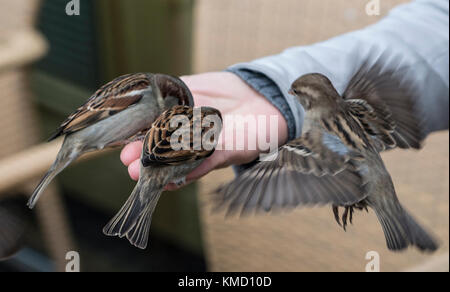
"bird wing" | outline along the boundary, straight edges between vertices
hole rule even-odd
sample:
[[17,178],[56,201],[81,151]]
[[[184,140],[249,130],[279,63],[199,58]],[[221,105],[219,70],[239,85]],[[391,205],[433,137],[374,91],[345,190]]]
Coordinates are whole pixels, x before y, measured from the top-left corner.
[[[397,146],[401,148],[420,148],[422,140],[426,137],[423,128],[423,121],[420,114],[417,99],[414,93],[413,84],[405,79],[405,71],[399,68],[401,64],[401,58],[391,58],[388,60],[387,52],[382,55],[372,64],[365,62],[351,79],[342,97],[348,102],[351,113],[358,118],[365,130],[373,134],[372,138],[377,139],[383,143],[384,148],[390,149]],[[384,68],[387,63],[391,64],[388,69]]]
[[317,131],[306,133],[300,138],[294,140],[279,148],[279,152],[268,156],[271,158],[260,162],[237,177],[231,182],[219,188],[216,192],[216,201],[219,207],[226,207],[229,213],[240,212],[244,213],[256,210],[263,210],[267,211],[277,207],[332,204],[337,205],[351,205],[362,200],[366,196],[365,189],[365,182],[361,174],[363,163],[363,158],[349,148],[335,135]]
[[380,110],[376,111],[373,109],[371,105],[364,100],[360,99],[348,99],[346,102],[348,112],[355,120],[359,122],[360,126],[366,134],[367,139],[371,138],[371,142],[378,151],[382,151],[386,149],[391,149],[397,147],[397,142],[393,136],[395,131],[395,122],[390,118],[391,114],[387,111],[383,114]]
[[81,106],[66,119],[49,139],[50,141],[62,135],[72,133],[83,129],[94,123],[99,121],[124,110],[140,101],[143,97],[142,90],[149,88],[151,84],[150,75],[145,73],[136,73],[121,76],[104,85],[89,98],[86,103]]
[[[175,106],[160,115],[146,135],[144,142],[143,151],[141,160],[144,167],[151,165],[178,165],[209,157],[214,152],[214,148],[217,142],[217,138],[221,129],[221,116],[219,111],[215,109],[206,107],[201,107],[198,115],[194,113],[193,108],[188,106]],[[217,115],[220,119],[220,124],[218,128],[213,129],[214,125],[206,125],[201,124],[205,117],[211,115]],[[204,147],[204,135],[210,130],[219,131],[215,135],[209,136],[214,140],[208,140],[211,143],[210,147]],[[178,145],[183,146],[179,149],[171,144],[171,139],[177,139]],[[201,127],[200,136],[195,137],[195,127]],[[201,139],[202,145],[196,145],[195,139]],[[183,118],[178,120],[171,120],[177,118],[177,116]],[[175,121],[174,125],[171,121]]]

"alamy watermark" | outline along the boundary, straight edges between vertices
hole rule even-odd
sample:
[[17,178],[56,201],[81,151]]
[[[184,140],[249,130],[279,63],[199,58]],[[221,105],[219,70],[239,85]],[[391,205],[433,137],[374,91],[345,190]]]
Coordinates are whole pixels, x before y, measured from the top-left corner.
[[67,251],[65,258],[67,261],[65,271],[68,272],[80,272],[80,256],[78,252],[74,251],[69,251],[68,253]]
[[366,253],[365,259],[368,260],[368,261],[365,267],[365,271],[368,272],[380,272],[380,256],[378,252],[374,251],[370,251]]
[[65,11],[68,16],[75,16],[73,15],[79,16],[80,14],[80,0],[74,0],[70,1],[66,4]]
[[254,115],[224,115],[223,121],[216,115],[207,115],[202,118],[200,107],[193,110],[193,115],[192,124],[188,116],[180,115],[173,116],[169,122],[170,127],[174,130],[170,137],[170,146],[174,151],[185,150],[204,150],[208,151],[212,150],[239,151],[256,151],[260,152],[260,160],[270,160],[275,159],[274,153],[277,153],[278,145],[278,116]]
[[365,8],[366,14],[369,16],[379,16],[380,14],[380,0],[371,0],[366,4]]

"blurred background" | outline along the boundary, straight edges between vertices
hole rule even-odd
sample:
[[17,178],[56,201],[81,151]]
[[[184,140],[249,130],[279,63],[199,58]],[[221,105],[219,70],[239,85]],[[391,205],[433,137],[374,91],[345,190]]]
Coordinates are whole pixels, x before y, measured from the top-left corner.
[[25,222],[21,252],[0,264],[0,271],[64,271],[67,251],[74,250],[80,253],[82,271],[363,271],[367,263],[365,256],[368,251],[379,251],[382,271],[422,270],[448,270],[449,191],[448,132],[435,133],[428,138],[423,151],[393,151],[384,155],[401,201],[422,223],[434,232],[441,242],[441,249],[435,255],[423,255],[414,250],[396,254],[387,251],[381,229],[374,214],[356,215],[355,224],[345,234],[335,223],[328,208],[303,209],[284,214],[269,214],[240,219],[224,219],[222,215],[211,214],[208,195],[213,188],[232,178],[231,170],[227,169],[212,173],[199,182],[176,192],[165,193],[160,200],[152,224],[149,248],[144,251],[133,248],[126,240],[104,237],[102,228],[121,206],[134,186],[120,160],[118,150],[89,155],[60,174],[32,212],[25,208],[26,200],[44,172],[53,161],[61,141],[44,142],[65,117],[81,104],[101,85],[119,75],[132,72],[158,72],[180,75],[223,69],[235,63],[279,52],[289,46],[310,44],[377,22],[394,6],[408,1],[382,0],[380,16],[369,16],[364,12],[368,1],[354,0],[111,0],[80,0],[80,15],[67,16],[66,11],[67,0],[0,0],[0,179],[0,204],[14,205],[14,216]]

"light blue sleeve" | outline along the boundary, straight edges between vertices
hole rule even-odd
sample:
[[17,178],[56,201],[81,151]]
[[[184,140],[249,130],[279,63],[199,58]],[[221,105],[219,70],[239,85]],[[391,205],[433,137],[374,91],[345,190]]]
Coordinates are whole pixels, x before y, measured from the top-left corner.
[[364,61],[377,59],[383,52],[389,51],[394,56],[401,56],[403,60],[402,65],[405,69],[408,79],[414,81],[427,123],[429,132],[448,128],[449,124],[449,0],[417,0],[407,4],[399,6],[391,11],[387,16],[377,23],[364,29],[345,34],[326,41],[308,46],[290,48],[277,55],[269,56],[246,63],[236,64],[228,69],[233,72],[247,70],[261,74],[273,81],[283,95],[284,99],[294,118],[295,135],[300,136],[303,116],[303,108],[287,92],[291,83],[300,76],[307,73],[316,72],[324,74],[329,77],[339,92],[342,92],[350,79]]

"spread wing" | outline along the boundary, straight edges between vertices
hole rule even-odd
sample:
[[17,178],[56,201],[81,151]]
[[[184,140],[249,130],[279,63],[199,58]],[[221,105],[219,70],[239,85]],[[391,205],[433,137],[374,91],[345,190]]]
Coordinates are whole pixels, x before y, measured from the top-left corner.
[[394,139],[396,124],[390,117],[392,115],[388,112],[375,111],[370,104],[368,104],[365,100],[359,99],[350,99],[346,100],[347,110],[354,119],[359,122],[360,126],[364,131],[366,136],[372,143],[377,151],[382,151],[386,149],[391,149],[397,147],[397,142],[395,138]]
[[49,141],[54,139],[62,135],[69,134],[83,129],[92,124],[124,110],[140,101],[143,96],[142,91],[151,88],[151,75],[146,73],[136,73],[121,76],[104,85],[89,98],[86,103],[81,106],[64,121],[53,135],[49,139]]
[[[422,140],[426,137],[423,130],[423,121],[419,109],[417,99],[414,93],[413,83],[406,81],[404,70],[398,69],[401,64],[401,58],[389,58],[385,52],[374,64],[364,63],[351,80],[344,93],[343,97],[349,104],[352,113],[357,116],[364,128],[368,131],[373,134],[373,138],[377,139],[383,143],[384,148],[392,148],[397,146],[401,148],[420,148]],[[389,61],[389,69],[384,68]]]
[[[148,132],[144,140],[143,152],[141,161],[144,167],[151,165],[177,165],[191,162],[209,157],[214,152],[214,148],[217,142],[218,135],[221,129],[221,116],[219,111],[215,109],[206,107],[201,107],[196,115],[194,108],[187,106],[176,106],[161,114]],[[219,124],[211,125],[202,125],[202,121],[208,116],[215,116],[220,120]],[[216,135],[210,135],[208,141],[211,147],[204,147],[205,137],[210,130],[215,131]],[[195,135],[194,127],[201,127],[200,136]],[[179,150],[176,145],[171,145],[171,139],[175,139],[181,147]],[[195,143],[201,141],[201,145]],[[171,125],[171,121],[176,123]]]
[[362,200],[366,196],[365,183],[360,173],[363,163],[363,158],[348,148],[337,136],[327,133],[305,133],[301,138],[294,140],[279,148],[278,153],[272,154],[270,158],[260,162],[253,167],[237,177],[231,182],[216,190],[218,207],[226,207],[230,213],[239,212],[245,213],[256,210],[263,210],[268,211],[274,208],[303,205],[317,205],[330,204],[343,206],[353,204]]

